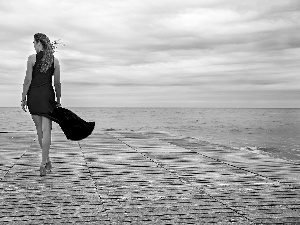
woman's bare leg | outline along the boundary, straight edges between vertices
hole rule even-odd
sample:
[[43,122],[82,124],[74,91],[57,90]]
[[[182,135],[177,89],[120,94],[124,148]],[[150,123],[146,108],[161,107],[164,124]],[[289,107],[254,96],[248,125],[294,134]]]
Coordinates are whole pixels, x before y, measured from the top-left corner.
[[42,140],[42,164],[44,164],[46,163],[48,158],[49,158],[49,153],[51,142],[51,137],[52,121],[49,119],[45,117],[42,117],[42,131],[43,135]]
[[38,137],[38,141],[41,148],[42,150],[42,139],[43,135],[42,128],[42,116],[35,115],[31,115],[36,127]]

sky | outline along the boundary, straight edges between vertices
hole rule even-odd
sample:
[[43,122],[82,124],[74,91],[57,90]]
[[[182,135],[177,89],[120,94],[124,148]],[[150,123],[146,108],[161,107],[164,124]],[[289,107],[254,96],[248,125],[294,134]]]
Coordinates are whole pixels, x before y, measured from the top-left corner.
[[33,35],[38,32],[45,33],[52,41],[60,39],[61,44],[54,56],[59,60],[61,68],[62,97],[61,102],[64,107],[162,107],[245,108],[300,108],[300,102],[300,38],[300,0],[158,0],[89,0],[85,1],[71,0],[0,0],[0,107],[19,107],[20,103],[28,56],[35,53],[33,45]]

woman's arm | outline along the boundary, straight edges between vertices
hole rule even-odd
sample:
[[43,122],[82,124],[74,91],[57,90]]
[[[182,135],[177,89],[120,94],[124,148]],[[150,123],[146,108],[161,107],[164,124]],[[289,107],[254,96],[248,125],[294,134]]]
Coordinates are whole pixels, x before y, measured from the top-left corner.
[[33,64],[35,55],[31,55],[28,57],[27,66],[26,75],[24,80],[23,87],[22,100],[25,100],[26,98],[27,93],[32,80],[32,76]]
[[56,94],[57,102],[60,103],[61,94],[61,90],[60,73],[60,67],[59,62],[55,57],[54,62],[55,66],[54,75],[54,82],[55,90]]

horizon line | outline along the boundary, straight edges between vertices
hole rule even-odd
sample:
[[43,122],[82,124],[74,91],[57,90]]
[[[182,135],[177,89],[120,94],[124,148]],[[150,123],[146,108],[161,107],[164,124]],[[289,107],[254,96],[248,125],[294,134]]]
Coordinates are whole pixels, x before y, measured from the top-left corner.
[[[166,107],[160,106],[67,106],[61,108],[184,108],[211,109],[300,109],[300,107],[197,107],[191,106],[187,107],[181,106],[170,106]],[[20,107],[14,106],[0,106],[0,108],[18,108]]]

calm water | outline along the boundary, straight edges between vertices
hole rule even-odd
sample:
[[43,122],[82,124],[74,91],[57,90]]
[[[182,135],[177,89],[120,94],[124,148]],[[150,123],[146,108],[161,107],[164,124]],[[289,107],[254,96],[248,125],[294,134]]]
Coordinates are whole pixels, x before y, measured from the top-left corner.
[[[300,109],[212,109],[190,108],[72,108],[68,108],[87,121],[96,121],[95,131],[102,132],[107,129],[126,130],[133,130],[137,131],[146,130],[167,131],[174,134],[179,134],[185,136],[193,137],[236,148],[241,148],[257,152],[263,154],[270,154],[275,157],[283,158],[300,162]],[[0,108],[0,132],[13,131],[35,131],[34,125],[29,113],[25,113],[19,108]],[[53,132],[61,132],[60,128],[57,124],[53,123]]]

